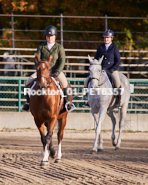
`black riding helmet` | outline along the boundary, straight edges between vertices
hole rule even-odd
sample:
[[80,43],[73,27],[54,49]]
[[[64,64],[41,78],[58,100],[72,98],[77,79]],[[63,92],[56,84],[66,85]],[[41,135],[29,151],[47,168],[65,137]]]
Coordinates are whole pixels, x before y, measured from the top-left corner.
[[57,34],[57,28],[55,26],[51,25],[50,25],[46,27],[43,35],[48,36],[58,35]]
[[109,29],[110,30],[106,30],[103,34],[103,37],[114,37],[114,32],[113,31]]

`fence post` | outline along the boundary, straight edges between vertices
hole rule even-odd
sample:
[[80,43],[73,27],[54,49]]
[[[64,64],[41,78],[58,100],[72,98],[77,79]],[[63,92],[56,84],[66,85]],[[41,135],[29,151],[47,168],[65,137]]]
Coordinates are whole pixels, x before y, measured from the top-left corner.
[[108,28],[108,22],[107,15],[105,15],[105,32]]
[[21,79],[19,79],[19,83],[18,92],[18,112],[21,112]]
[[61,18],[60,19],[60,30],[61,42],[62,47],[63,45],[63,14],[60,14]]
[[12,35],[12,47],[15,48],[14,37],[14,20],[13,13],[11,13],[11,21]]

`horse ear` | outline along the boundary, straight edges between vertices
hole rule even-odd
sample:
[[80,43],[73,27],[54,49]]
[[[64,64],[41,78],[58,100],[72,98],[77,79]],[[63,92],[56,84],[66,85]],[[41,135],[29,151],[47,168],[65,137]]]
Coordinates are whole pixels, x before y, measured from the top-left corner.
[[90,63],[93,63],[93,59],[88,55],[88,60],[89,58]]
[[36,52],[35,57],[38,62],[40,61],[40,58]]
[[98,62],[101,66],[102,60],[103,62],[104,55],[102,55],[102,56],[98,61]]
[[53,57],[52,53],[49,57],[48,62],[50,63],[53,58]]

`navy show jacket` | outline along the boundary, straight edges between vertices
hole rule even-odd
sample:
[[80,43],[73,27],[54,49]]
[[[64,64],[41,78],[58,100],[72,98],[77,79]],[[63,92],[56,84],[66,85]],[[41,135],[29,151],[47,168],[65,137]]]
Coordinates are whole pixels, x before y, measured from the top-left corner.
[[120,54],[118,46],[116,46],[113,42],[109,47],[107,51],[106,50],[105,44],[103,44],[99,45],[97,51],[95,55],[95,59],[97,59],[97,60],[102,57],[103,54],[104,56],[101,66],[102,64],[102,69],[105,68],[108,70],[112,69],[113,68],[114,70],[118,70],[117,69],[120,63]]

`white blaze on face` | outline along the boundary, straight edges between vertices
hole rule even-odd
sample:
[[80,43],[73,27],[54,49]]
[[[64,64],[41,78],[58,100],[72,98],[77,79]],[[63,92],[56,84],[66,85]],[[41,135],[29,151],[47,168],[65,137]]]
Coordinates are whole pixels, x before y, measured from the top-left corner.
[[45,68],[45,63],[42,63],[42,68]]

